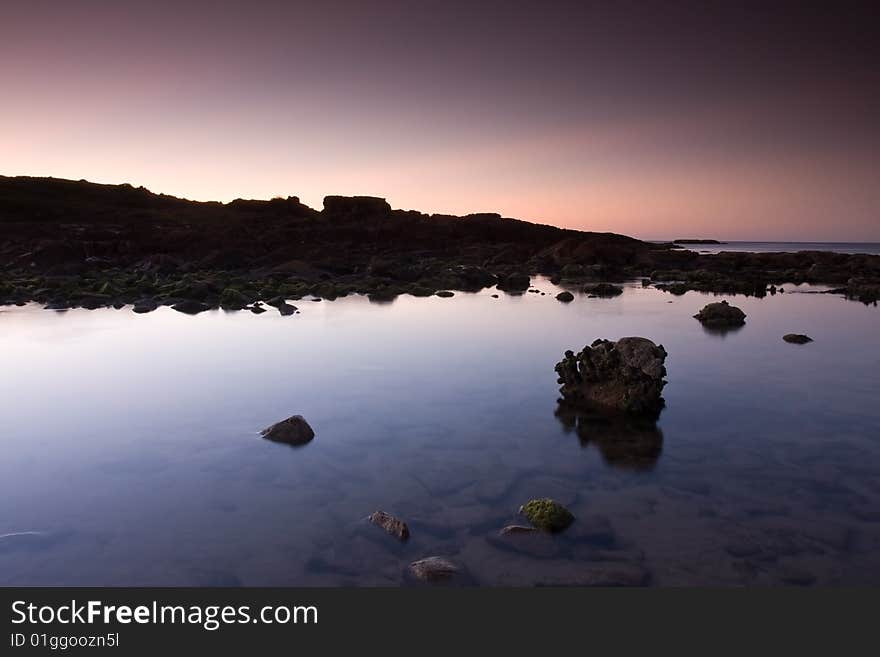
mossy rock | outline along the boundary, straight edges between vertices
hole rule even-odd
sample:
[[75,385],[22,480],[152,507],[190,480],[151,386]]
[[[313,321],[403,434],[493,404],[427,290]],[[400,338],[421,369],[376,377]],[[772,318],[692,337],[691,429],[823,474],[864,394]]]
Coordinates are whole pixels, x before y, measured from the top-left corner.
[[542,530],[552,532],[560,532],[567,528],[573,521],[575,517],[563,506],[551,498],[532,499],[520,508],[520,512],[536,527]]

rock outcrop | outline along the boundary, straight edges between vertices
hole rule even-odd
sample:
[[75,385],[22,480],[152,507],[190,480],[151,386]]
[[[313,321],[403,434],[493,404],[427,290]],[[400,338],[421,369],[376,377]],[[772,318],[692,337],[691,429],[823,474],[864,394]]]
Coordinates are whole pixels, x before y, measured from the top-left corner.
[[700,310],[694,317],[704,325],[711,328],[721,328],[742,326],[745,322],[746,315],[740,308],[731,305],[726,301],[711,303]]
[[314,438],[315,434],[313,430],[306,420],[300,415],[294,415],[261,431],[261,435],[265,438],[274,442],[278,442],[296,446],[304,445],[309,442]]
[[666,369],[664,364],[667,354],[663,346],[641,337],[625,337],[616,342],[598,339],[577,354],[567,350],[563,359],[555,366],[563,402],[574,408],[592,409],[596,408],[641,415],[658,415],[664,406],[662,391],[665,384]]

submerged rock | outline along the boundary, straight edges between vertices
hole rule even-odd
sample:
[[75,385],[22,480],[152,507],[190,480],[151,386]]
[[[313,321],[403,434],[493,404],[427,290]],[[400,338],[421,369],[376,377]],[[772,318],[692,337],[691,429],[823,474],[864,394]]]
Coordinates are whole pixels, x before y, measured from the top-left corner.
[[563,302],[570,302],[574,300],[574,296],[571,292],[567,291],[563,291],[556,295],[556,300]]
[[439,581],[451,579],[460,572],[459,566],[442,557],[432,556],[411,563],[409,567],[410,573],[418,579],[425,581]]
[[589,285],[584,288],[584,292],[590,295],[601,297],[612,297],[617,296],[623,293],[623,288],[619,286],[608,283],[601,283],[593,285]]
[[632,564],[611,562],[585,565],[579,565],[567,573],[558,573],[539,574],[534,586],[565,586],[588,587],[637,587],[646,586],[650,581],[652,573],[639,564]]
[[488,543],[496,549],[520,554],[541,559],[549,559],[559,556],[564,547],[549,533],[535,528],[516,525],[510,525],[501,530],[498,534],[491,534],[486,537]]
[[702,309],[694,317],[706,326],[719,328],[721,327],[742,326],[745,322],[746,315],[742,310],[735,306],[731,306],[727,301],[722,301],[708,304]]
[[813,339],[806,335],[802,334],[787,334],[783,336],[783,340],[788,343],[799,344],[805,344],[813,341]]
[[526,516],[533,525],[542,530],[552,532],[560,532],[567,528],[573,521],[575,517],[563,506],[551,498],[532,499],[520,508],[520,513]]
[[566,350],[563,360],[555,365],[563,401],[574,408],[598,407],[632,414],[658,415],[664,404],[662,393],[665,382],[666,370],[664,364],[667,354],[663,347],[643,337],[625,337],[616,342],[598,339],[577,354]]
[[401,520],[383,511],[377,511],[371,514],[369,518],[370,522],[384,529],[389,534],[403,541],[409,539],[409,530],[407,524]]
[[523,525],[508,525],[499,530],[499,535],[504,536],[522,534],[531,534],[538,531],[536,528]]
[[315,435],[313,430],[304,418],[300,415],[294,415],[261,431],[261,435],[265,438],[274,442],[278,442],[296,446],[303,445],[311,441]]

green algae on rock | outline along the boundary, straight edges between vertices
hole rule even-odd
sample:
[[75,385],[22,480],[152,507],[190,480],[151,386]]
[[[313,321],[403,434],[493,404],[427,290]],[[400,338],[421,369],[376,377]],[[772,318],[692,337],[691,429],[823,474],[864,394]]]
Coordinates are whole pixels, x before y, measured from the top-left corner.
[[542,530],[556,533],[564,530],[573,522],[574,516],[563,506],[551,498],[532,499],[520,508],[520,513],[526,516],[533,525]]

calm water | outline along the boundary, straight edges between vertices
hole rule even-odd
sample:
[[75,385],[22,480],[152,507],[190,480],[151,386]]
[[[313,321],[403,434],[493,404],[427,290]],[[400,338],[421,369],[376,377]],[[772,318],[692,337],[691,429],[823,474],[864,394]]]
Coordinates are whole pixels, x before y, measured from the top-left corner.
[[681,245],[685,248],[702,253],[718,253],[723,251],[744,252],[787,252],[810,251],[829,251],[848,254],[880,254],[880,243],[857,242],[765,242],[731,241],[719,245],[705,244]]
[[[586,572],[645,573],[654,585],[880,584],[880,310],[828,295],[793,293],[734,301],[749,314],[746,327],[723,335],[705,332],[691,316],[713,297],[693,292],[676,298],[651,289],[631,288],[615,300],[578,298],[567,306],[554,300],[550,283],[538,281],[547,294],[492,299],[489,292],[372,304],[362,298],[298,303],[303,313],[292,317],[214,312],[191,317],[165,309],[139,317],[127,310],[49,312],[33,307],[0,310],[4,372],[0,382],[0,585],[399,585],[409,561],[437,553],[457,560],[480,586],[575,582]],[[669,353],[667,404],[657,427],[581,424],[580,434],[555,416],[557,393],[553,366],[565,349],[628,335],[643,335],[663,344]],[[578,519],[564,535],[532,543],[499,543],[496,531],[516,519],[518,506],[535,496],[551,496],[568,505]],[[315,441],[299,449],[259,438],[259,429],[294,413],[302,413],[317,431]],[[398,514],[410,523],[412,539],[402,546],[362,519],[377,508]],[[803,331],[817,340],[806,346],[785,344],[781,335]]]

